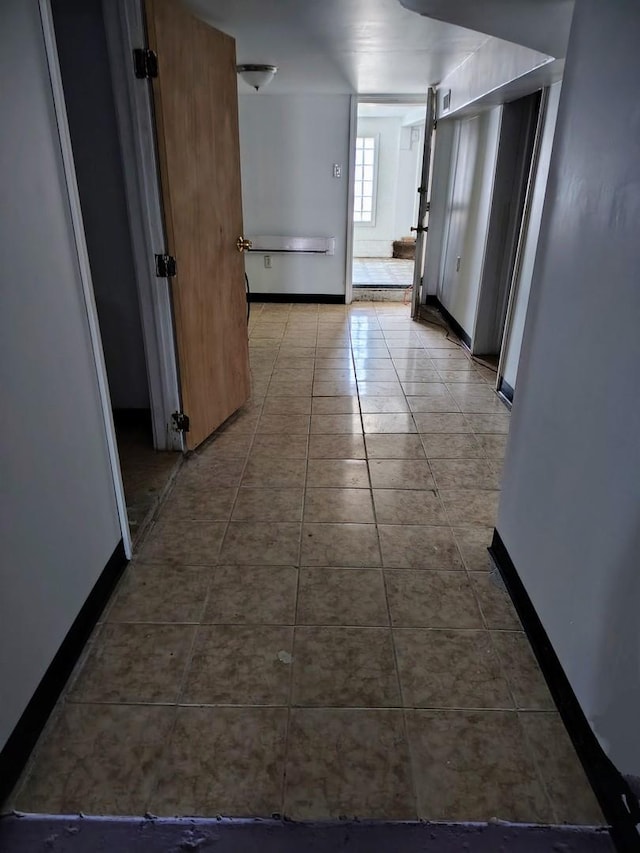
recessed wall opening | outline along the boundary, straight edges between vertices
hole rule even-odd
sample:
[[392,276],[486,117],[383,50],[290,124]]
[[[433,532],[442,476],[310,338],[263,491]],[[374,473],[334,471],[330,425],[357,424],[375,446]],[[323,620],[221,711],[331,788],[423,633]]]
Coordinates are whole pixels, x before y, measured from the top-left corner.
[[416,240],[412,228],[417,223],[420,178],[424,143],[425,103],[418,100],[412,103],[388,102],[358,102],[353,181],[353,300],[409,300],[414,276]]

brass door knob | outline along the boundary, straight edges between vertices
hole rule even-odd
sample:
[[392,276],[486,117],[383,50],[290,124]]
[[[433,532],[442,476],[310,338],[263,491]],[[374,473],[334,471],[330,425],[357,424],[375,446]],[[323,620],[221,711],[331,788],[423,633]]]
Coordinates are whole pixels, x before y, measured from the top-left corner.
[[241,253],[252,248],[252,241],[241,236],[237,238],[236,245],[237,250]]

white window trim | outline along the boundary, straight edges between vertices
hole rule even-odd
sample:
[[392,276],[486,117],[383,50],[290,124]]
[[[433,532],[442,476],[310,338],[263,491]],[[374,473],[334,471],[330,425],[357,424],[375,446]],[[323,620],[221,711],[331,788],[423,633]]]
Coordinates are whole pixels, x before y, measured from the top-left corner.
[[[365,222],[355,220],[355,212],[352,205],[352,215],[355,228],[375,228],[377,217],[377,195],[380,149],[380,133],[359,134],[356,130],[356,135],[354,145],[354,151],[356,150],[358,138],[374,138],[374,159],[373,182],[372,207],[372,216],[371,221]],[[354,156],[354,175],[352,183],[354,188],[354,201],[355,199],[355,153]]]

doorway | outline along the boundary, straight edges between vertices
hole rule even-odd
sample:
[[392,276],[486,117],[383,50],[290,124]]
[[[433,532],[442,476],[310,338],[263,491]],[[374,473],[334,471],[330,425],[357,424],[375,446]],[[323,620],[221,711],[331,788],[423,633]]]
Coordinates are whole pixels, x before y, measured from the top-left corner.
[[83,223],[101,341],[105,364],[129,529],[133,545],[139,539],[167,488],[180,459],[179,447],[157,439],[154,429],[151,381],[153,353],[148,352],[144,333],[138,275],[132,238],[130,201],[126,184],[101,0],[87,0],[80,8],[74,0],[51,0],[51,8]]
[[409,300],[414,277],[416,242],[412,229],[417,220],[425,125],[425,102],[417,99],[411,102],[358,101],[357,108],[353,186],[352,294],[354,300]]

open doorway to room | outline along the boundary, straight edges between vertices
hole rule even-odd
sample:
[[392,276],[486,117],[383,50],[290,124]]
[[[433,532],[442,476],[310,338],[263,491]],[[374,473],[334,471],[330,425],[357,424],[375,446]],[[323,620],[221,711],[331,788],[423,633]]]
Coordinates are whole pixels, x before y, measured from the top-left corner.
[[417,220],[425,124],[425,104],[417,99],[413,102],[359,102],[357,108],[357,123],[353,180],[353,259],[352,276],[354,300],[391,300],[408,301],[414,276],[416,241],[412,229]]
[[144,327],[140,286],[131,226],[131,200],[125,180],[124,165],[101,0],[88,0],[80,10],[75,0],[51,0],[50,6],[55,35],[89,264],[106,371],[131,540],[135,545],[168,487],[180,459],[179,446],[158,429],[157,404],[154,410],[151,376],[162,368],[153,363],[155,353],[149,350]]

